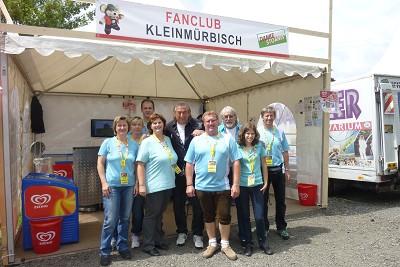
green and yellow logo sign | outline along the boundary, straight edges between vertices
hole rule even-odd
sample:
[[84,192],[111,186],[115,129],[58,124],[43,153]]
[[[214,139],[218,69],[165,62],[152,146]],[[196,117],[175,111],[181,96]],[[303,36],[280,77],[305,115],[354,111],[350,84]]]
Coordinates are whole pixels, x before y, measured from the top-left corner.
[[286,30],[277,30],[279,31],[266,32],[258,34],[257,35],[258,42],[259,46],[259,48],[262,48],[285,43],[287,42],[287,37],[285,31]]

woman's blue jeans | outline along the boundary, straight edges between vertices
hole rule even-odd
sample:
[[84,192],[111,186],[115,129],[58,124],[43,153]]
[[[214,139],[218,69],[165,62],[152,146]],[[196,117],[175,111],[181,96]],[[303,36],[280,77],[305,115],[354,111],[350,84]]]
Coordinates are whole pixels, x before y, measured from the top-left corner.
[[258,241],[260,245],[265,243],[265,235],[264,212],[264,199],[263,192],[259,190],[261,189],[263,185],[259,185],[252,187],[240,187],[240,194],[238,198],[238,202],[240,203],[241,211],[242,216],[238,220],[242,223],[246,245],[248,244],[252,244],[252,237],[250,217],[250,201],[251,199],[255,219]]
[[110,198],[103,197],[104,219],[102,233],[101,237],[100,254],[103,255],[110,255],[112,249],[111,244],[111,240],[113,236],[114,230],[117,227],[118,234],[117,245],[119,251],[123,251],[129,248],[127,241],[128,241],[128,234],[130,222],[130,215],[134,196],[133,193],[133,186],[123,186],[119,187],[111,187]]

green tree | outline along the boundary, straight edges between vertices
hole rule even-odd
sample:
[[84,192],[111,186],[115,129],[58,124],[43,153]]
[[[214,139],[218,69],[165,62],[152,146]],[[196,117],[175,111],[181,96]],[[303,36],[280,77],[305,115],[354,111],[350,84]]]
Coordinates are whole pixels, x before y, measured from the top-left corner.
[[[45,27],[68,29],[74,29],[89,24],[94,19],[95,11],[93,4],[74,2],[76,1],[56,0],[3,0],[12,19],[15,24]],[[2,17],[2,23],[6,20]]]

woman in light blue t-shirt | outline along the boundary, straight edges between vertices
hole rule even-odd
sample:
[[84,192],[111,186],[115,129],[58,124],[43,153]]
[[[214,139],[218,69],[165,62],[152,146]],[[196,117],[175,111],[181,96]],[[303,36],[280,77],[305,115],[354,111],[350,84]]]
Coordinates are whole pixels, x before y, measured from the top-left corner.
[[242,156],[240,160],[241,165],[240,186],[240,194],[238,198],[238,201],[242,211],[238,219],[241,223],[243,227],[245,239],[245,246],[243,254],[247,256],[252,256],[253,247],[250,217],[250,209],[249,205],[251,199],[255,220],[259,246],[261,250],[268,255],[272,254],[272,251],[267,244],[265,234],[264,215],[264,201],[264,194],[268,184],[268,171],[266,163],[266,158],[267,154],[261,142],[259,142],[260,136],[254,124],[252,123],[247,123],[239,130],[238,137],[238,144],[239,150]]
[[143,251],[152,256],[160,256],[158,249],[165,250],[169,248],[162,242],[162,219],[163,213],[166,209],[172,193],[172,190],[175,186],[175,172],[179,174],[180,170],[176,163],[177,161],[177,156],[168,137],[163,134],[165,129],[166,121],[162,115],[156,113],[151,115],[147,126],[149,130],[150,136],[142,141],[138,154],[137,161],[137,170],[139,185],[139,194],[145,198],[146,208],[145,214],[143,220],[142,234],[143,240]]
[[105,139],[100,148],[98,154],[97,168],[102,186],[104,213],[104,220],[101,238],[100,253],[100,265],[105,266],[110,264],[110,254],[112,249],[111,242],[113,236],[114,228],[118,230],[117,246],[120,254],[124,259],[131,259],[131,254],[127,243],[128,239],[129,220],[132,207],[134,191],[134,187],[136,179],[135,174],[135,162],[138,150],[138,144],[127,137],[129,126],[127,118],[123,116],[119,116],[114,119],[113,126],[115,137]]

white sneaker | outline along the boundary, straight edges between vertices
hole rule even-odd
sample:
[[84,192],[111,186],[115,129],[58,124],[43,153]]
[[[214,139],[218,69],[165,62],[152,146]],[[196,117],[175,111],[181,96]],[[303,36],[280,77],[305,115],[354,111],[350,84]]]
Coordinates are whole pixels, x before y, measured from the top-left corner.
[[117,240],[114,238],[112,238],[111,243],[112,250],[117,250]]
[[203,244],[203,237],[201,236],[195,235],[194,234],[193,239],[195,246],[195,248],[200,249],[202,249],[204,245]]
[[140,247],[139,237],[132,233],[131,235],[131,239],[132,245],[131,243],[131,248],[136,248]]
[[183,233],[179,233],[177,238],[176,245],[179,246],[183,246],[185,244],[187,237],[187,235]]

